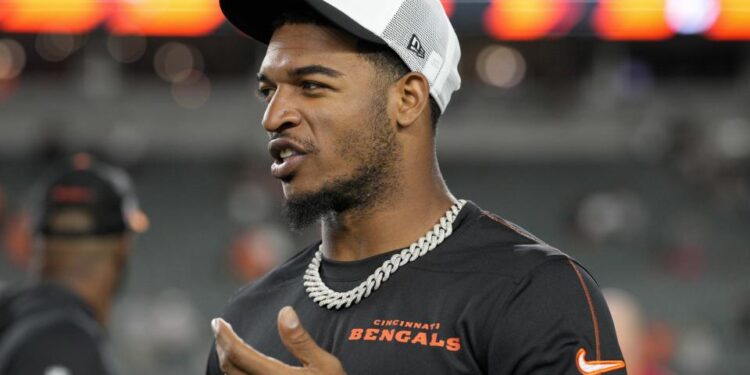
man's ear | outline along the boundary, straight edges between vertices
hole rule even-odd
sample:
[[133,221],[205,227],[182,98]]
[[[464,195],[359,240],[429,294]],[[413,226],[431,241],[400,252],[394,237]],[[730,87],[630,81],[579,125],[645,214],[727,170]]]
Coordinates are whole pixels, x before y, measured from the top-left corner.
[[396,85],[398,104],[396,114],[396,119],[398,124],[403,127],[410,126],[415,123],[423,114],[428,116],[429,106],[429,83],[426,77],[420,73],[416,72],[410,72],[399,79]]

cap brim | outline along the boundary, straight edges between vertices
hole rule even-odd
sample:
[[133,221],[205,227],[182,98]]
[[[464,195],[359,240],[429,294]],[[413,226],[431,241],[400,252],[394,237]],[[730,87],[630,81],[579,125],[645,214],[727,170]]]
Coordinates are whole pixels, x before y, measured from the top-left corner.
[[261,43],[269,44],[274,31],[274,22],[283,12],[306,3],[335,24],[358,37],[374,43],[385,44],[383,40],[378,36],[360,25],[344,13],[322,0],[275,0],[265,1],[231,0],[220,0],[220,6],[223,13],[231,24],[242,32]]

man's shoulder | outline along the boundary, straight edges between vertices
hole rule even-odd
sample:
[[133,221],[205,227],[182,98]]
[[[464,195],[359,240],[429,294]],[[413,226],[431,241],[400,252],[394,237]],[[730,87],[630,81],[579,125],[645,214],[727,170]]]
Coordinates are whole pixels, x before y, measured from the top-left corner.
[[426,257],[425,267],[449,267],[452,272],[483,273],[495,274],[519,280],[540,265],[547,262],[557,260],[566,260],[570,257],[562,251],[548,244],[518,225],[497,215],[471,204],[469,213],[460,227],[447,239],[443,248],[436,252],[438,256]]
[[5,291],[0,298],[0,326],[3,332],[11,326],[24,325],[38,327],[46,327],[52,324],[67,324],[82,328],[95,334],[99,331],[99,326],[90,312],[80,299],[60,285],[49,283],[41,283],[28,285],[19,285]]
[[99,325],[91,316],[73,306],[48,297],[55,292],[46,287],[34,287],[24,289],[4,300],[3,316],[6,320],[0,334],[0,367],[6,366],[15,370],[10,373],[25,373],[20,370],[52,363],[99,362],[99,347],[102,335]]
[[9,337],[3,337],[3,343],[4,355],[9,355],[5,368],[12,374],[38,373],[37,371],[49,371],[53,368],[70,369],[70,373],[89,373],[110,374],[101,350],[101,337],[79,321],[74,316],[66,315],[60,315],[56,317],[49,315],[35,317],[39,320],[33,323],[32,319],[18,321],[16,327],[21,328]]
[[[64,348],[71,347],[78,351],[91,350],[95,351],[98,346],[99,338],[99,333],[92,329],[91,323],[82,321],[71,314],[61,313],[57,316],[51,315],[45,316],[39,316],[38,327],[29,326],[28,331],[22,347],[37,349],[51,349],[68,350]],[[25,321],[18,321],[21,324]]]
[[316,243],[305,248],[294,255],[286,261],[262,277],[241,287],[230,299],[230,305],[249,299],[257,298],[266,294],[273,293],[293,283],[298,282],[302,275],[319,244],[320,243]]

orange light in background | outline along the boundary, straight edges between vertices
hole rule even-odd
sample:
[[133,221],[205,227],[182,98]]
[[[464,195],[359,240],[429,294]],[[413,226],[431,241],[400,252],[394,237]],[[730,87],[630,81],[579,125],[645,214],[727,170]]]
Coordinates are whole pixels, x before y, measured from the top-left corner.
[[718,17],[712,28],[705,34],[707,38],[715,40],[746,40],[750,39],[750,3],[746,0],[721,0],[721,9]]
[[580,18],[580,7],[578,3],[567,0],[492,0],[484,15],[484,25],[487,32],[495,38],[503,40],[530,40],[537,39],[554,34],[558,35],[567,33]]
[[214,0],[144,0],[134,1],[120,0],[117,9],[109,23],[110,30],[116,35],[146,35],[169,36],[199,36],[209,34],[219,27],[224,20],[223,16],[219,7],[219,2]]
[[33,232],[31,215],[26,212],[19,212],[7,218],[6,229],[4,235],[4,240],[6,255],[11,264],[20,269],[26,269],[30,264],[32,255],[33,241]]
[[269,233],[263,230],[248,230],[237,235],[231,245],[229,256],[230,268],[233,274],[241,280],[246,281],[254,280],[264,275],[276,266],[279,262],[278,255],[281,250]]
[[594,12],[592,22],[594,28],[602,38],[610,40],[660,40],[667,39],[673,36],[674,32],[666,20],[666,0],[601,0]]
[[441,0],[441,2],[445,11],[448,16],[448,17],[452,17],[455,10],[455,0]]
[[101,1],[96,0],[0,0],[0,28],[5,31],[19,33],[54,33],[77,34],[89,32],[102,22],[106,14]]

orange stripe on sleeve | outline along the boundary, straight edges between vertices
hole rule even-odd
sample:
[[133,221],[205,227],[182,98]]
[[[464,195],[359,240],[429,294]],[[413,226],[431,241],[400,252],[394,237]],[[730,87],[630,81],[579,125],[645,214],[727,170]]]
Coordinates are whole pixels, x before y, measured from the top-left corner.
[[598,321],[596,313],[593,302],[591,298],[590,292],[580,272],[571,259],[568,259],[568,262],[575,272],[579,280],[581,286],[584,292],[591,314],[592,321],[594,329],[595,338],[596,354],[596,360],[599,361],[601,360],[600,342],[599,332]]

